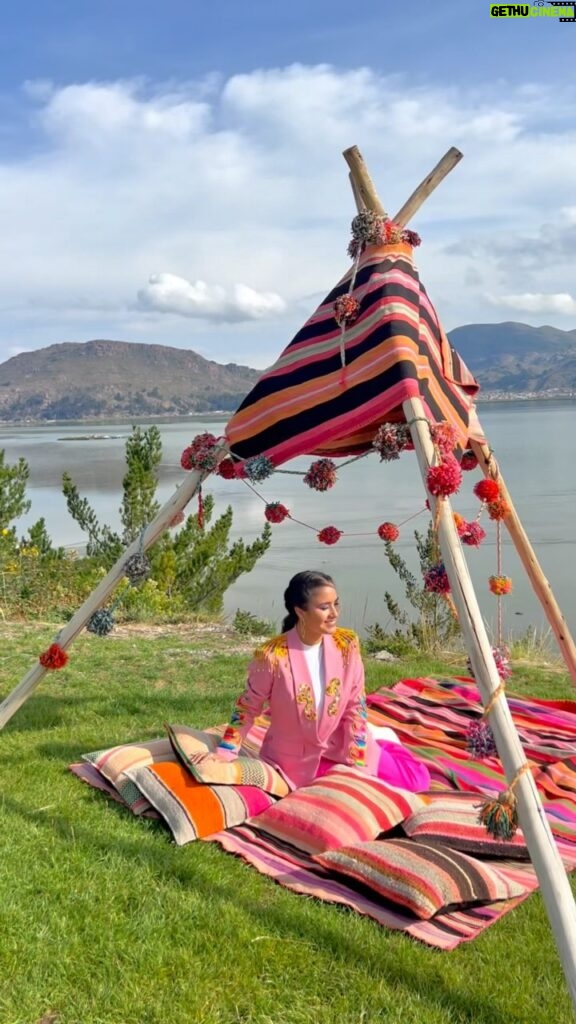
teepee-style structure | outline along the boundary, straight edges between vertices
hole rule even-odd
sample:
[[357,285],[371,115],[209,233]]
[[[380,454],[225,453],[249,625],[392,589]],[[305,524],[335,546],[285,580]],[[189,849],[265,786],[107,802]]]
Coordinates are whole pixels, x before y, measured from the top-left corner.
[[[449,343],[413,263],[412,244],[417,238],[403,229],[425,199],[462,157],[458,150],[450,150],[390,222],[386,216],[357,148],[345,151],[358,208],[376,216],[384,235],[357,248],[352,267],[286,348],[272,368],[265,371],[228,424],[225,439],[213,449],[211,465],[194,470],[56,638],[57,648],[64,652],[124,577],[127,561],[150,547],[191,499],[214,466],[231,453],[237,467],[258,456],[276,466],[301,454],[329,457],[362,453],[371,449],[375,433],[383,423],[402,423],[409,428],[437,528],[439,545],[469,657],[509,785],[508,796],[517,802],[518,816],[539,881],[573,1003],[576,1008],[576,908],[568,880],[507,703],[447,497],[435,497],[428,488],[429,472],[437,461],[430,425],[448,421],[460,446],[473,448],[485,476],[498,479],[500,492],[510,508],[504,521],[548,618],[572,677],[576,680],[576,648],[512,504],[498,466],[486,444],[474,407],[476,382]],[[0,706],[1,729],[40,683],[47,666],[38,662]]]

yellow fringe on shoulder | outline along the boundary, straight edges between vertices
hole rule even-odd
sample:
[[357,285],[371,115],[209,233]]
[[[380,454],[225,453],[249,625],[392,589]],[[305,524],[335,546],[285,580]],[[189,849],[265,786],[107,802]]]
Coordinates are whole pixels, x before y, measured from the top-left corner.
[[338,627],[333,634],[333,639],[344,659],[349,655],[351,650],[354,648],[358,649],[359,645],[358,637],[355,631]]
[[269,640],[262,646],[256,649],[254,653],[254,658],[261,660],[265,660],[268,658],[274,659],[283,658],[288,656],[288,649],[286,635],[285,633],[276,636]]

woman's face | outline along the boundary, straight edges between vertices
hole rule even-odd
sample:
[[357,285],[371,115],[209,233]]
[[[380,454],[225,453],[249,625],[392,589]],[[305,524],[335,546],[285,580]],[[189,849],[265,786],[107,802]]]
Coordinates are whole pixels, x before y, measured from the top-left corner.
[[305,644],[312,644],[321,640],[324,635],[334,633],[340,612],[339,598],[336,590],[331,584],[313,589],[306,608],[295,608],[299,620],[300,636]]

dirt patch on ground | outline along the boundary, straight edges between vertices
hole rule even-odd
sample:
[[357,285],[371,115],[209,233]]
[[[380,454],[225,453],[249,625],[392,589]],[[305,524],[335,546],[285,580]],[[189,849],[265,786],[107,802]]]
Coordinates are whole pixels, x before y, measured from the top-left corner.
[[[250,636],[239,633],[230,625],[217,622],[187,622],[174,624],[117,623],[106,639],[110,640],[143,639],[149,640],[160,639],[171,639],[190,644],[196,652],[208,656],[212,654],[251,654],[255,648],[265,641],[268,637]],[[61,627],[57,623],[29,622],[0,622],[0,637],[7,639],[19,636],[24,631],[37,630],[41,632],[52,629],[55,636]],[[90,637],[84,630],[80,637]]]

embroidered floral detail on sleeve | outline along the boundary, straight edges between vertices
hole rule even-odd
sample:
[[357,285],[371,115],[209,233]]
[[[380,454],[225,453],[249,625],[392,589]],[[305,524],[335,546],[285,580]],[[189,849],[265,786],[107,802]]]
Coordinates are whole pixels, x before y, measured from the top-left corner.
[[327,708],[327,713],[330,717],[336,715],[339,707],[341,695],[340,691],[341,689],[341,681],[336,678],[330,680],[326,687],[326,696],[332,698]]
[[316,719],[316,709],[313,694],[310,685],[306,683],[302,683],[298,686],[297,693],[297,703],[303,705],[303,709],[304,717],[310,720]]
[[352,741],[349,748],[349,756],[351,763],[359,767],[364,767],[366,763],[367,723],[367,709],[365,697],[363,696],[359,699],[358,708],[352,723]]
[[246,720],[247,698],[247,694],[241,694],[236,703],[228,725],[218,746],[226,749],[235,750],[239,749],[241,742],[241,735],[239,731],[244,725]]

